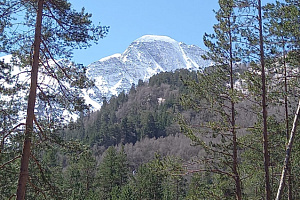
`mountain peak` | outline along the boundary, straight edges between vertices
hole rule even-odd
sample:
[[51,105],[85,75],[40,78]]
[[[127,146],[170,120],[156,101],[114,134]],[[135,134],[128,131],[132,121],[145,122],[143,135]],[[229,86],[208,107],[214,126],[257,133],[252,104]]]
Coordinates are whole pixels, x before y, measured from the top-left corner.
[[167,36],[151,35],[145,35],[135,40],[134,42],[151,42],[162,41],[170,43],[178,43],[177,41]]
[[[167,36],[151,35],[146,35],[137,39],[121,54],[115,54],[109,57],[103,58],[96,62],[92,63],[88,66],[87,73],[88,77],[95,80],[95,86],[91,91],[87,91],[86,94],[88,99],[96,102],[92,105],[95,109],[99,108],[103,97],[109,98],[113,95],[117,95],[123,91],[128,92],[133,84],[131,83],[138,84],[139,80],[147,81],[152,76],[160,72],[169,71],[174,71],[183,68],[191,70],[198,70],[211,65],[211,61],[203,60],[202,55],[206,53],[200,48],[194,45],[189,45],[175,40]],[[98,102],[99,106],[93,106],[97,104]]]

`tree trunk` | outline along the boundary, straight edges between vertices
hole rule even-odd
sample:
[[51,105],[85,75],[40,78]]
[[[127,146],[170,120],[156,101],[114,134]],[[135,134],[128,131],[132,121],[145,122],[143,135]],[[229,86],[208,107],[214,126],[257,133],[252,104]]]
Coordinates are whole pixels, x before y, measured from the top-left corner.
[[33,60],[31,74],[31,82],[29,95],[28,100],[27,112],[26,123],[25,138],[23,146],[23,150],[22,154],[20,171],[18,183],[17,194],[16,200],[24,200],[25,198],[26,185],[28,180],[29,174],[28,170],[30,154],[31,154],[31,139],[33,131],[33,126],[34,112],[36,97],[37,83],[38,73],[39,57],[41,38],[42,15],[43,10],[43,6],[44,0],[38,0],[38,6],[35,31],[34,46]]
[[[233,165],[232,167],[235,178],[234,176],[236,192],[235,190],[237,200],[241,200],[242,199],[241,182],[238,170],[238,161],[237,138],[235,126],[236,125],[235,112],[235,103],[233,99],[231,99],[231,125],[232,131],[231,129],[233,140]],[[230,47],[229,51],[230,55],[230,85],[232,93],[232,96],[234,93],[234,88],[233,69],[233,60],[232,45],[232,41],[231,26],[230,17],[228,17],[229,27],[229,37]]]
[[[289,138],[289,121],[288,116],[289,118],[288,107],[288,95],[287,97],[288,91],[288,87],[287,72],[286,59],[285,42],[284,37],[282,37],[283,47],[283,55],[284,73],[284,88],[285,94],[284,98],[285,110],[286,130],[286,140],[288,144]],[[292,182],[291,177],[292,173],[291,170],[291,166],[289,162],[287,167],[288,181],[288,200],[292,200],[293,199],[292,194]]]
[[299,116],[300,110],[300,99],[298,105],[294,118],[293,125],[290,136],[289,141],[286,148],[286,154],[284,162],[284,164],[280,181],[279,187],[277,193],[276,200],[280,200],[280,198],[282,194],[284,187],[284,185],[285,177],[288,171],[289,161],[292,148],[293,142],[295,135],[298,123]]
[[264,53],[264,42],[263,38],[262,13],[261,0],[258,0],[258,10],[259,32],[260,52],[261,71],[262,89],[262,104],[263,124],[263,148],[264,160],[265,180],[265,190],[266,200],[271,200],[271,191],[269,173],[269,162],[268,141],[267,120],[267,107],[266,98],[267,94],[266,87],[265,66]]

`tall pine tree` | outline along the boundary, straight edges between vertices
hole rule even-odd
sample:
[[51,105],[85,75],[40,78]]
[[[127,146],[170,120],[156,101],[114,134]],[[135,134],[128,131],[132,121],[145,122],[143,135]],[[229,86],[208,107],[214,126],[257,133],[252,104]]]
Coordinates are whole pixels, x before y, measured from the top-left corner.
[[[0,4],[0,10],[5,12],[1,13],[4,17],[1,21],[1,51],[11,54],[15,57],[14,62],[14,66],[21,66],[23,71],[30,71],[29,77],[30,81],[29,92],[25,91],[28,96],[27,101],[26,121],[23,147],[17,193],[17,199],[24,199],[29,176],[29,162],[32,155],[31,151],[33,138],[38,135],[45,140],[47,136],[40,125],[47,121],[49,126],[53,131],[57,126],[59,121],[56,116],[51,116],[52,107],[60,105],[71,111],[85,109],[83,99],[79,97],[80,89],[89,86],[85,73],[85,69],[69,62],[62,60],[58,63],[58,59],[70,59],[72,55],[72,49],[89,47],[92,41],[96,41],[100,38],[104,37],[107,32],[107,27],[98,26],[94,26],[90,20],[91,16],[83,10],[78,12],[73,9],[68,1],[64,0],[50,0],[22,1],[8,0]],[[34,110],[43,104],[40,102],[45,102],[46,108],[44,113],[38,117]],[[69,90],[70,86],[75,88],[72,92]],[[55,85],[60,89],[50,88]],[[45,77],[52,80],[47,82]]]
[[[205,34],[204,39],[205,45],[211,50],[207,53],[206,58],[214,61],[214,65],[208,69],[206,69],[202,72],[198,73],[198,80],[189,82],[187,84],[193,94],[192,96],[188,95],[183,98],[183,103],[192,108],[202,111],[209,109],[214,117],[209,121],[200,125],[200,132],[203,136],[199,138],[195,138],[196,135],[186,130],[187,135],[195,142],[202,145],[207,151],[207,157],[202,159],[211,164],[205,163],[209,171],[226,175],[234,182],[235,187],[234,192],[237,200],[242,200],[242,187],[239,169],[239,159],[238,154],[239,146],[237,132],[236,116],[237,112],[236,105],[240,99],[239,91],[235,86],[235,82],[237,78],[237,74],[234,70],[239,60],[236,56],[235,44],[237,41],[237,28],[236,17],[234,11],[234,0],[219,0],[220,9],[216,13],[218,24],[214,25],[215,34]],[[206,136],[212,138],[211,144],[206,144],[203,140]],[[210,108],[208,108],[202,105],[210,105]]]

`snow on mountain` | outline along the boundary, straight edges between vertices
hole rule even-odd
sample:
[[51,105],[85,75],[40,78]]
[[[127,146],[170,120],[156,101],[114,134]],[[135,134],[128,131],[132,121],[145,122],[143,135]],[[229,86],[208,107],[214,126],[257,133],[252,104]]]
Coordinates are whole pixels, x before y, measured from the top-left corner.
[[95,80],[95,87],[89,90],[93,90],[93,92],[86,91],[88,95],[87,99],[95,101],[91,105],[96,109],[101,107],[103,97],[109,98],[113,95],[117,95],[124,90],[125,92],[129,91],[133,83],[137,84],[139,79],[146,81],[152,76],[160,72],[168,71],[172,71],[183,68],[191,70],[196,70],[212,65],[211,61],[204,60],[201,56],[206,53],[202,49],[194,45],[188,45],[182,42],[178,42],[171,38],[166,36],[146,35],[132,42],[130,46],[121,54],[115,54],[111,56],[103,58],[98,61],[91,63],[88,67],[87,74],[89,78]]
[[[64,87],[61,86],[56,79],[48,75],[48,71],[41,67],[39,69],[38,83],[39,87],[38,86],[37,94],[35,110],[35,115],[39,117],[41,116],[45,119],[52,121],[55,120],[64,122],[68,123],[72,118],[73,120],[78,118],[78,112],[69,112],[66,108],[67,102],[62,98],[58,96],[60,96],[72,94],[80,96],[81,94],[71,87],[69,82],[65,80],[61,80],[63,83]],[[27,104],[27,98],[29,94],[29,89],[31,78],[30,74],[31,66],[21,67],[13,62],[12,55],[8,55],[0,57],[0,61],[7,64],[11,64],[11,74],[13,81],[11,83],[7,81],[7,77],[4,75],[0,76],[0,84],[6,88],[13,88],[19,85],[19,88],[15,91],[13,96],[2,93],[0,95],[0,100],[2,104],[2,109],[13,109],[18,111],[18,122],[24,122],[25,120]],[[50,106],[48,103],[51,99],[44,101],[43,94],[56,97],[62,101],[65,107],[59,105],[59,103],[53,101]],[[85,97],[87,103],[92,105],[94,109],[100,109],[99,104],[91,99],[87,99],[88,96],[84,90],[82,96]],[[55,63],[59,63],[61,66],[66,65],[71,65],[74,63],[64,60],[58,60],[54,62],[53,60],[48,60],[47,64],[51,65],[55,65]],[[1,71],[6,73],[10,71],[4,67]],[[69,91],[69,93],[63,92],[64,88]],[[69,104],[69,108],[73,108],[73,105]],[[15,58],[14,58],[17,63],[19,61]],[[89,91],[90,93],[93,91]]]
[[[83,90],[82,95],[85,99],[87,104],[91,105],[93,110],[97,110],[101,108],[103,98],[109,99],[113,95],[117,96],[122,91],[128,92],[133,84],[137,84],[139,80],[147,81],[152,76],[160,72],[169,71],[174,71],[183,68],[191,70],[197,70],[208,66],[212,64],[211,61],[203,60],[201,56],[206,53],[202,49],[194,45],[188,45],[182,42],[178,42],[171,38],[166,36],[146,35],[132,42],[130,46],[121,54],[116,54],[103,58],[98,61],[91,63],[87,68],[87,76],[96,82],[93,88]],[[54,92],[57,87],[54,80],[40,73],[39,79],[39,83],[44,83],[44,85],[51,85]],[[20,80],[29,83],[29,78],[16,67],[14,67],[13,73],[16,74],[20,73]],[[10,55],[0,58],[4,62],[9,63],[11,59]],[[56,113],[58,114],[65,115],[65,112],[61,111]],[[67,116],[62,116],[63,118],[67,118]],[[44,108],[38,110],[45,110]]]
[[6,55],[1,57],[0,56],[0,60],[4,62],[5,63],[9,63],[11,61],[12,57],[12,55]]

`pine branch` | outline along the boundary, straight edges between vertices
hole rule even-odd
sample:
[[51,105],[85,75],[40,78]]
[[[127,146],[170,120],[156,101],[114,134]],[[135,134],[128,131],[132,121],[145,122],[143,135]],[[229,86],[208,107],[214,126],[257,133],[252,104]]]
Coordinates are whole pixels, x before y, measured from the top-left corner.
[[46,135],[37,121],[36,117],[34,114],[34,118],[33,118],[35,123],[37,126],[41,134],[44,136],[45,140],[47,140],[48,139]]
[[[5,139],[11,134],[19,127],[22,126],[26,126],[26,124],[25,123],[21,123],[19,124],[13,128],[5,135],[3,137],[1,141],[1,145],[4,144]],[[1,147],[0,149],[0,154],[1,152]],[[0,133],[3,134],[4,134],[4,132]]]
[[34,190],[43,194],[45,200],[46,198],[47,200],[46,195],[43,190],[38,187],[32,183],[30,175],[28,181],[28,182],[31,187],[35,189]]
[[6,166],[4,165],[7,165],[11,163],[19,158],[21,158],[21,155],[17,156],[14,158],[8,161],[0,166],[0,169],[4,167]]
[[[71,78],[59,63],[57,63],[55,58],[54,58],[50,52],[50,51],[45,43],[44,39],[43,41],[42,39],[42,45],[43,43],[44,47],[48,53],[48,54],[53,62],[55,63],[55,65],[59,67],[67,78],[70,79],[71,79]],[[48,64],[48,61],[47,62]],[[49,64],[48,65],[49,67]]]

